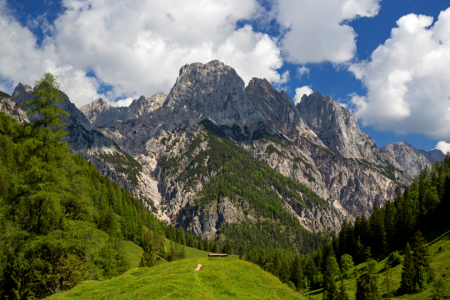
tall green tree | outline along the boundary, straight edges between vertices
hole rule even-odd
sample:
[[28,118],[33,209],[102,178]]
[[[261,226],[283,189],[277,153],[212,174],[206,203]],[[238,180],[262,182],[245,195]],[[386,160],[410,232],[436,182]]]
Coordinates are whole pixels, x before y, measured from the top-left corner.
[[414,291],[415,285],[415,271],[414,262],[413,260],[411,248],[409,243],[407,243],[405,251],[405,253],[402,271],[401,276],[401,284],[400,288],[402,292],[406,293],[410,293]]
[[332,264],[331,263],[331,256],[328,256],[325,263],[325,267],[323,275],[323,281],[324,289],[323,287],[324,292],[323,297],[324,300],[334,300],[336,299],[337,291]]
[[293,262],[292,266],[291,279],[290,279],[294,284],[297,289],[298,290],[302,289],[301,288],[302,283],[303,275],[300,257],[297,255],[296,255]]
[[343,278],[341,278],[341,283],[338,293],[337,291],[337,295],[335,299],[336,300],[349,300],[349,297],[346,291],[345,283]]
[[412,257],[413,265],[415,270],[414,285],[415,290],[423,290],[428,282],[432,281],[434,277],[434,272],[431,266],[431,262],[428,247],[425,240],[420,231],[417,231],[412,240],[411,247],[412,253],[413,251]]
[[368,271],[357,278],[356,283],[357,287],[356,294],[356,300],[381,300],[378,290],[378,285],[376,276],[374,273],[374,266],[370,260],[368,266]]
[[341,267],[343,274],[344,272],[345,277],[347,277],[354,267],[354,264],[352,256],[348,254],[344,254],[341,258],[340,263],[341,261]]
[[388,260],[386,260],[385,263],[385,271],[384,273],[385,277],[383,283],[386,293],[386,297],[387,299],[391,299],[393,290],[393,283],[391,267],[390,266]]

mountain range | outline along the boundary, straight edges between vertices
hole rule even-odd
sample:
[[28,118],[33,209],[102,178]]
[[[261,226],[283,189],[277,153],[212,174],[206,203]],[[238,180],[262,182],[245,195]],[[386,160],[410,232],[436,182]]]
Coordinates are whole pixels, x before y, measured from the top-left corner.
[[[209,239],[215,239],[231,233],[225,229],[234,224],[280,223],[283,218],[291,218],[309,231],[338,230],[345,219],[352,221],[361,214],[370,214],[372,207],[393,200],[396,187],[408,185],[424,168],[445,157],[440,150],[427,151],[416,149],[405,141],[378,148],[373,139],[360,130],[356,117],[344,107],[328,96],[323,96],[317,91],[308,96],[304,95],[297,106],[285,91],[278,92],[267,80],[254,78],[246,85],[233,68],[217,60],[204,64],[196,63],[183,66],[169,95],[158,93],[148,98],[143,96],[133,101],[129,107],[113,107],[101,98],[78,109],[66,96],[60,107],[70,114],[65,117],[68,133],[67,140],[72,146],[72,151],[80,154],[104,174],[139,195],[140,199],[161,219]],[[0,94],[0,110],[22,122],[28,122],[26,114],[19,106],[33,97],[34,88],[20,83],[11,96],[4,93]]]

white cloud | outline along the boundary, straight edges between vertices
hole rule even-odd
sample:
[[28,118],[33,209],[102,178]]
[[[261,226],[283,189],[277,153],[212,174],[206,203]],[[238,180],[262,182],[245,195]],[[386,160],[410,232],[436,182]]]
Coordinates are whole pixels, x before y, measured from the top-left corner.
[[295,63],[319,63],[325,61],[329,61],[333,63],[341,63],[351,60],[354,56],[356,49],[356,34],[351,26],[344,22],[360,17],[372,17],[378,14],[380,0],[308,0],[304,1],[292,0],[279,0],[278,7],[277,20],[287,32],[284,36],[281,42],[288,56],[288,60]]
[[[6,8],[5,0],[0,0],[0,38],[4,46],[0,47],[0,80],[7,80],[10,91],[19,82],[31,84],[46,71],[54,70],[57,74],[63,89],[78,107],[99,97],[97,90],[101,84],[110,85],[114,88],[103,97],[110,100],[119,97],[135,98],[143,94],[148,97],[159,91],[168,93],[175,81],[180,67],[187,63],[200,62],[205,63],[213,59],[219,59],[235,68],[246,83],[253,77],[263,77],[274,83],[282,84],[288,80],[290,73],[280,74],[276,71],[282,66],[281,52],[277,45],[278,41],[265,34],[256,32],[249,25],[236,29],[238,20],[255,18],[262,11],[256,0],[207,1],[193,0],[188,2],[177,0],[160,0],[156,1],[136,0],[131,2],[108,0],[63,0],[62,4],[67,10],[58,17],[52,26],[45,25],[45,30],[50,33],[44,40],[41,47],[36,46],[36,39],[27,27],[22,27]],[[98,79],[84,76],[88,71],[94,71]]]
[[124,106],[128,106],[132,103],[134,99],[130,97],[127,98],[123,99],[122,99],[115,102],[110,102],[111,105],[119,107]]
[[313,93],[313,90],[308,86],[302,86],[304,87],[296,88],[295,91],[296,93],[294,99],[294,103],[296,104],[301,102],[301,98],[306,94],[308,96]]
[[364,84],[368,90],[367,95],[363,96],[353,95],[352,100],[354,113],[363,125],[370,125],[379,130],[388,130],[403,134],[413,132],[426,135],[435,139],[450,140],[450,67],[450,8],[440,14],[437,22],[433,26],[433,19],[427,16],[411,14],[400,18],[397,22],[397,28],[392,29],[391,36],[384,44],[379,46],[372,54],[370,61],[351,65],[350,69]]
[[435,149],[440,150],[445,154],[447,154],[447,152],[450,152],[450,143],[446,143],[445,141],[440,141],[440,143],[439,141],[435,147]]
[[300,80],[304,75],[307,75],[309,78],[310,70],[310,69],[303,65],[303,66],[297,68],[297,76]]

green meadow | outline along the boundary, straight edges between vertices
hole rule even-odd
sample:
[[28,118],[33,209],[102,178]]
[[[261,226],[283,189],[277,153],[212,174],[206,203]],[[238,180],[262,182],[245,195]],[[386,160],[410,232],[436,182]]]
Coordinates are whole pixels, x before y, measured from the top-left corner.
[[[135,268],[118,277],[103,281],[86,281],[78,285],[71,290],[53,295],[50,299],[184,299],[305,299],[299,294],[280,282],[279,279],[254,264],[234,258],[213,258],[204,257],[185,259],[148,268]],[[202,265],[200,271],[194,271],[198,264]]]

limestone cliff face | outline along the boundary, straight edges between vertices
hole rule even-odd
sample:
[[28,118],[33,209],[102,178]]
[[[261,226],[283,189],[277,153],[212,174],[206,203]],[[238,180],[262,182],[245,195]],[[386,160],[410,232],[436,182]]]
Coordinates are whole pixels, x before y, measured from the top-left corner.
[[393,165],[397,168],[403,171],[411,178],[413,178],[419,174],[426,166],[430,166],[438,160],[442,160],[446,157],[442,151],[436,149],[428,152],[424,150],[418,149],[406,142],[398,142],[391,144],[387,145],[380,148],[383,157]]
[[10,96],[4,93],[0,92],[0,111],[7,115],[8,116],[22,124],[26,123],[30,123],[27,115],[25,111],[21,108],[19,106]]
[[129,107],[113,107],[102,98],[100,98],[88,104],[81,107],[80,110],[93,125],[99,127],[107,127],[114,126],[132,119],[135,119],[144,114],[147,114],[161,107],[167,96],[165,93],[158,93],[149,98],[142,96],[138,99],[134,100]]
[[301,100],[297,105],[301,118],[306,122],[309,127],[321,140],[330,149],[344,157],[349,158],[357,158],[364,159],[370,162],[380,162],[380,158],[379,151],[374,141],[368,135],[361,131],[358,125],[356,117],[341,105],[328,96],[323,97],[319,92],[315,91],[314,93],[308,96],[304,95]]

